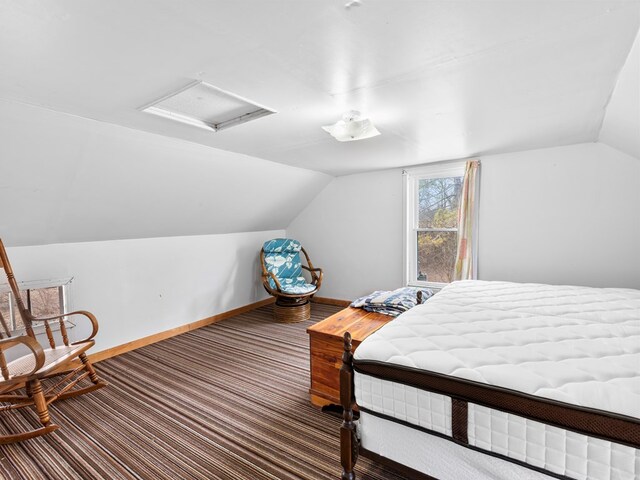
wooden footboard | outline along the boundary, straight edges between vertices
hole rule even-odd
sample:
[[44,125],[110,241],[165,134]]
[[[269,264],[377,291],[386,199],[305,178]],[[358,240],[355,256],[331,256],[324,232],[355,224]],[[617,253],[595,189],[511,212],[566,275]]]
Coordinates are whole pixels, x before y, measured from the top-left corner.
[[353,359],[351,337],[350,333],[346,332],[343,338],[344,342],[343,345],[344,349],[342,357],[342,365],[340,371],[340,400],[343,411],[343,420],[340,432],[342,476],[342,480],[355,480],[355,476],[354,467],[357,460],[359,448],[355,424],[353,420],[354,393],[353,374]]
[[347,331],[343,338],[342,365],[340,369],[340,403],[344,412],[340,435],[342,472],[341,480],[355,480],[355,467],[359,454],[403,472],[409,478],[422,479],[433,478],[361,448],[356,432],[356,425],[353,420],[355,405],[354,372],[390,380],[426,391],[433,392],[452,397],[452,432],[450,440],[457,444],[549,475],[548,470],[502,455],[469,445],[467,437],[467,406],[469,402],[512,414],[535,421],[565,429],[584,435],[602,439],[635,448],[640,448],[640,423],[638,419],[614,413],[598,411],[590,408],[564,404],[555,400],[537,397],[498,387],[480,384],[467,380],[404,366],[391,365],[374,361],[354,361],[351,335]]
[[353,420],[355,403],[353,355],[352,339],[350,333],[346,332],[343,337],[343,346],[342,365],[340,369],[340,401],[343,411],[343,420],[340,431],[341,461],[342,469],[341,480],[356,480],[355,468],[360,452],[365,457],[378,463],[385,465],[409,478],[419,480],[435,480],[434,478],[386,458],[374,453],[362,449],[356,431],[356,425]]

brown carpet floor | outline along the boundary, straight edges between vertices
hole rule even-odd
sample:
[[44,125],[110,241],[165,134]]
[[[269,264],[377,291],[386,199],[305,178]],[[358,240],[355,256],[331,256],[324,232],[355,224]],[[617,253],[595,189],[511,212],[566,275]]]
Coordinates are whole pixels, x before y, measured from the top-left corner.
[[[309,375],[308,326],[339,310],[335,307],[313,304],[311,321],[295,324],[274,324],[269,306],[101,362],[95,367],[110,386],[78,398],[57,402],[51,409],[51,417],[61,428],[52,434],[17,444],[0,446],[0,477],[11,479],[337,479],[340,474],[338,433],[340,420],[311,406],[308,400]],[[38,423],[31,412],[11,412],[0,415],[0,431],[17,430]],[[365,459],[359,459],[358,479],[397,480],[401,477]]]

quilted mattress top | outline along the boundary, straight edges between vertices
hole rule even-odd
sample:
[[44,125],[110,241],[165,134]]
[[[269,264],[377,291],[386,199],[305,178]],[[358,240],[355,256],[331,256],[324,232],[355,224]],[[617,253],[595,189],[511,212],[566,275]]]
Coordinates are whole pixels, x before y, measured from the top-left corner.
[[370,360],[435,372],[571,404],[640,418],[640,290],[479,281],[462,281],[450,284],[425,303],[406,312],[370,336],[359,346],[354,355],[357,361]]

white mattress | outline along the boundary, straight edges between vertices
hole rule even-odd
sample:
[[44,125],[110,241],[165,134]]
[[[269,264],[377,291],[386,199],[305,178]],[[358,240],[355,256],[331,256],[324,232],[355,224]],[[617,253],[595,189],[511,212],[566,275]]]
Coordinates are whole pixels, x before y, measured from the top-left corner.
[[[505,460],[478,460],[480,453],[460,455],[464,446],[448,447],[442,443],[454,443],[447,439],[429,440],[429,448],[415,440],[435,436],[420,430],[421,436],[410,432],[416,428],[404,427],[397,432],[404,432],[404,437],[399,434],[391,440],[389,421],[374,415],[378,414],[448,437],[452,436],[451,397],[425,391],[409,386],[356,373],[354,380],[357,404],[362,408],[362,423],[359,430],[364,448],[401,463],[442,480],[508,480],[520,478],[529,480],[547,476],[520,465],[509,467],[503,464]],[[636,480],[640,478],[640,450],[630,447],[569,431],[475,404],[468,403],[468,443],[482,451],[491,452],[555,474],[578,480]],[[501,465],[487,477],[479,474],[464,476],[451,465],[459,466],[466,472],[478,470],[486,472],[487,464]],[[415,462],[406,463],[406,456],[415,458]],[[443,457],[450,452],[456,457]],[[443,463],[451,466],[444,469]]]
[[614,289],[477,281],[463,281],[450,284],[424,304],[411,309],[370,336],[359,346],[354,355],[355,360],[373,360],[441,373],[482,383],[511,389],[528,394],[640,418],[640,290]]
[[[640,291],[625,289],[608,289],[499,282],[467,281],[450,284],[426,303],[405,313],[367,338],[354,353],[357,361],[370,360],[435,372],[574,405],[640,418]],[[468,421],[469,445],[576,479],[636,479],[640,477],[640,451],[469,403]],[[355,372],[355,399],[363,408],[451,437],[451,398]]]
[[447,440],[421,431],[362,412],[358,425],[358,430],[362,436],[362,446],[368,450],[441,480],[554,480],[554,478],[514,463],[469,449]]

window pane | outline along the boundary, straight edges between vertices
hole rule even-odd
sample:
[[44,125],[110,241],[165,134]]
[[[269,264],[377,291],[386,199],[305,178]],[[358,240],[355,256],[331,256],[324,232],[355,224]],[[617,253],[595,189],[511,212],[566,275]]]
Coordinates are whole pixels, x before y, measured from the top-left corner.
[[[37,317],[50,316],[57,315],[62,313],[62,306],[60,303],[59,289],[62,287],[48,287],[50,288],[32,289],[29,290],[31,303],[30,308],[33,315]],[[24,328],[24,323],[14,300],[15,326],[16,329]],[[20,295],[25,306],[29,309],[27,290],[21,290]]]
[[38,317],[58,315],[63,312],[60,303],[59,287],[51,287],[49,288],[34,289],[30,290],[31,300],[31,311],[34,316]]
[[452,281],[456,255],[457,241],[457,232],[417,232],[417,280],[431,282],[448,283]]
[[459,198],[462,186],[463,177],[453,177],[430,179],[420,179],[418,183],[418,228],[457,228],[457,215]]

